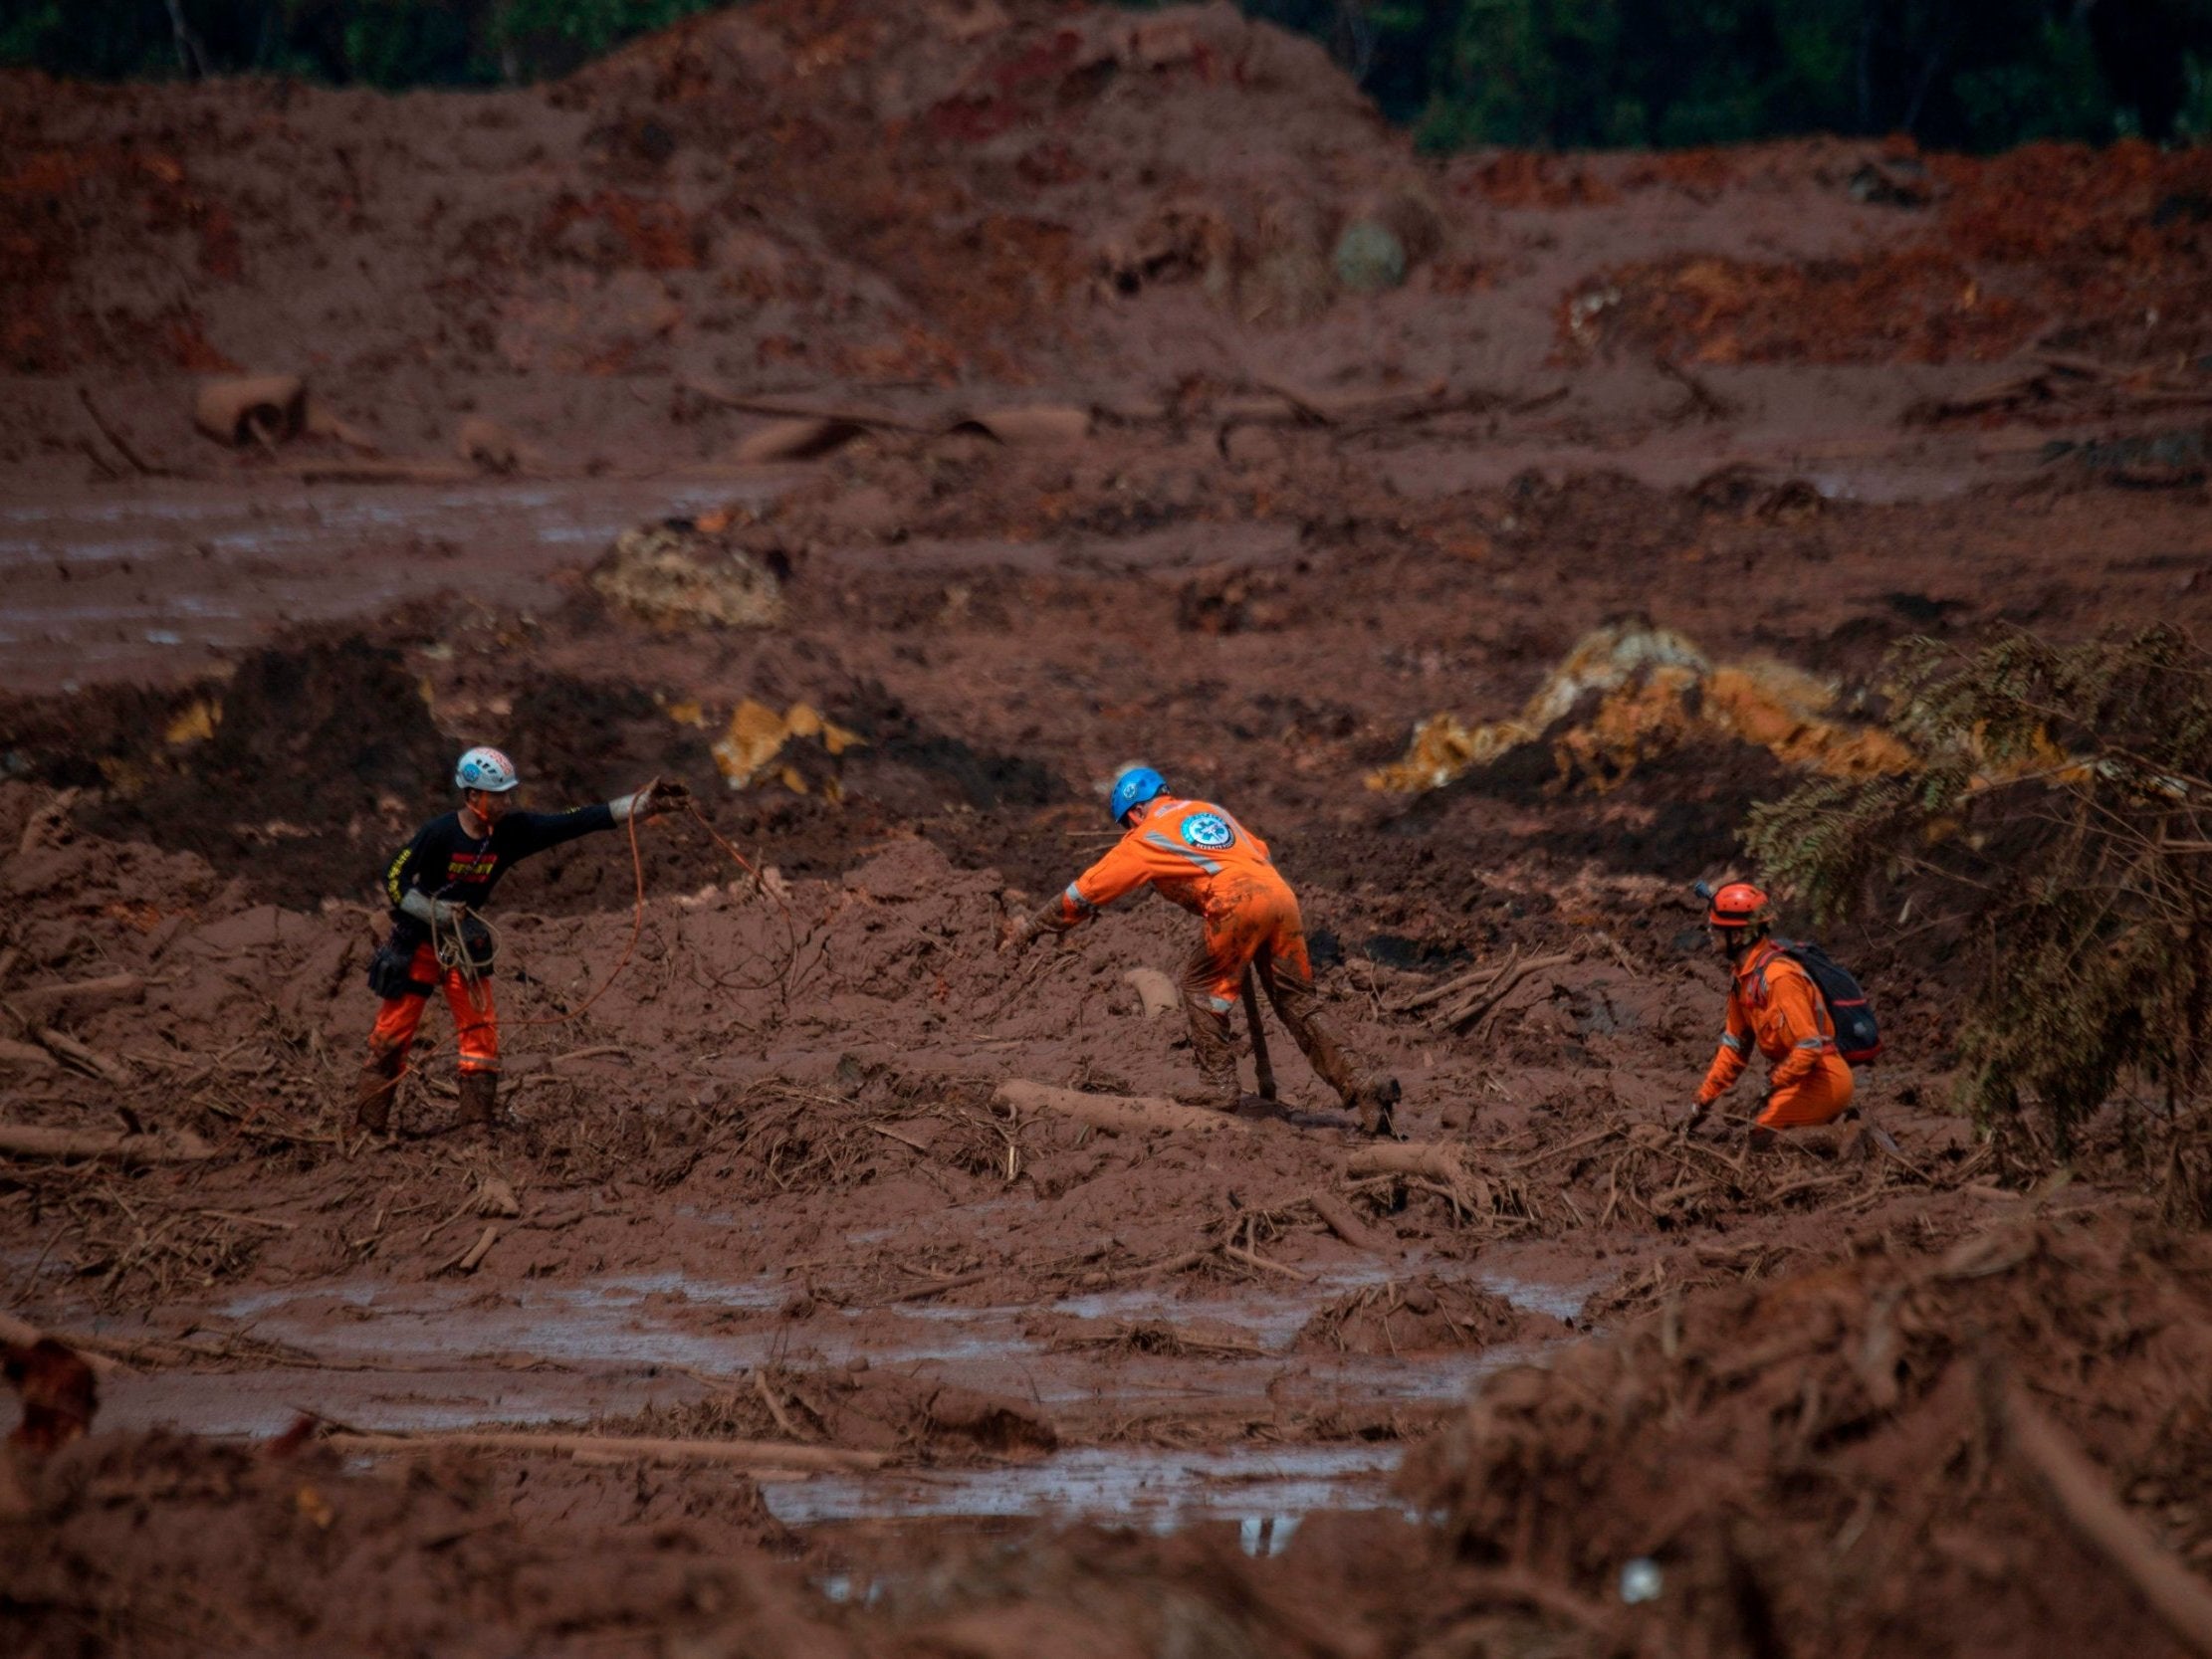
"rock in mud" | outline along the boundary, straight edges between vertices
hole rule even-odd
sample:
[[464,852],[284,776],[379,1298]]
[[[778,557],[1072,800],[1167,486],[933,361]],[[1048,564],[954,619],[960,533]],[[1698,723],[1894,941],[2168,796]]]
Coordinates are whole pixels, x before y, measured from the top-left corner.
[[589,585],[611,606],[662,628],[700,626],[736,628],[775,626],[784,616],[781,581],[751,551],[691,520],[675,519],[625,532],[588,574]]
[[1402,286],[1408,271],[1407,251],[1401,239],[1387,226],[1370,219],[1349,224],[1338,238],[1332,257],[1332,268],[1338,284],[1349,292],[1365,294],[1384,292]]

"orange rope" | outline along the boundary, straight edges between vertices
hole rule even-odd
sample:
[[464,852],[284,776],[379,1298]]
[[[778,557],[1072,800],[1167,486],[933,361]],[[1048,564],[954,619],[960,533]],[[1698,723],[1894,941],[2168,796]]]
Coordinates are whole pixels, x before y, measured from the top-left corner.
[[718,846],[752,877],[757,890],[775,899],[786,915],[790,915],[788,903],[781,894],[770,888],[762,874],[738,849],[735,845],[717,831],[702,813],[695,799],[687,799],[686,805],[691,816]]
[[[565,1023],[579,1018],[602,997],[634,957],[641,936],[646,895],[638,837],[638,814],[635,808],[626,821],[635,882],[632,931],[622,955],[602,983],[576,1009],[559,1015],[517,1019],[513,1023],[518,1026],[548,1026]],[[721,835],[707,820],[695,800],[686,799],[686,809],[707,835],[751,877],[757,890],[774,898],[788,921],[792,912],[786,900],[768,885],[762,874],[731,841]],[[650,783],[640,796],[650,793]]]
[[641,936],[645,902],[645,886],[638,837],[638,812],[635,803],[625,821],[635,880],[632,932],[622,955],[604,980],[581,1005],[571,1011],[552,1016],[516,1019],[513,1023],[518,1026],[549,1026],[566,1023],[581,1017],[602,997],[632,960]]

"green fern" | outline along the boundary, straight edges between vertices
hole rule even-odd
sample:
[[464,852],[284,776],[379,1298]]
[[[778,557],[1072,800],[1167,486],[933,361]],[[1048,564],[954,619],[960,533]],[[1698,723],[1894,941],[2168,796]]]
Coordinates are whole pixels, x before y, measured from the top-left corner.
[[1744,838],[1773,881],[1827,922],[1854,915],[1914,913],[1917,927],[1937,928],[1974,985],[1958,1034],[1959,1094],[1986,1127],[2041,1102],[2064,1150],[2078,1127],[2131,1076],[2181,1103],[2198,1094],[2212,1009],[2212,662],[2181,630],[2162,627],[2069,647],[2012,632],[1969,654],[1924,638],[1904,643],[1890,659],[1891,726],[1923,758],[1912,774],[1865,781],[1818,780],[1752,813]]

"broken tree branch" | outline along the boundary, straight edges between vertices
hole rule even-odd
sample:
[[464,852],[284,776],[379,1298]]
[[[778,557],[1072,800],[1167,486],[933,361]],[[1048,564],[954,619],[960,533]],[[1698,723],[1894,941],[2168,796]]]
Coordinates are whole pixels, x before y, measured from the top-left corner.
[[1363,1222],[1349,1204],[1332,1194],[1316,1192],[1308,1195],[1306,1201],[1326,1227],[1346,1243],[1357,1249],[1378,1254],[1393,1254],[1391,1244]]
[[2113,1493],[2091,1460],[2011,1381],[1995,1385],[2009,1445],[2035,1476],[2050,1502],[2080,1538],[2131,1582],[2177,1638],[2201,1655],[2212,1656],[2212,1588],[2161,1544]]

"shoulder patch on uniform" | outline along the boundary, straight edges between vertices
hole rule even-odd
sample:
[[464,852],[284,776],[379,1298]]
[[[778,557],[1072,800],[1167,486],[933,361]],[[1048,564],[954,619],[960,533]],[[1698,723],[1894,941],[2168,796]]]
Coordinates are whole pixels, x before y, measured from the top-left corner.
[[1229,847],[1236,840],[1234,828],[1224,816],[1211,812],[1194,813],[1183,820],[1180,827],[1183,839],[1191,846],[1210,851],[1217,851]]

